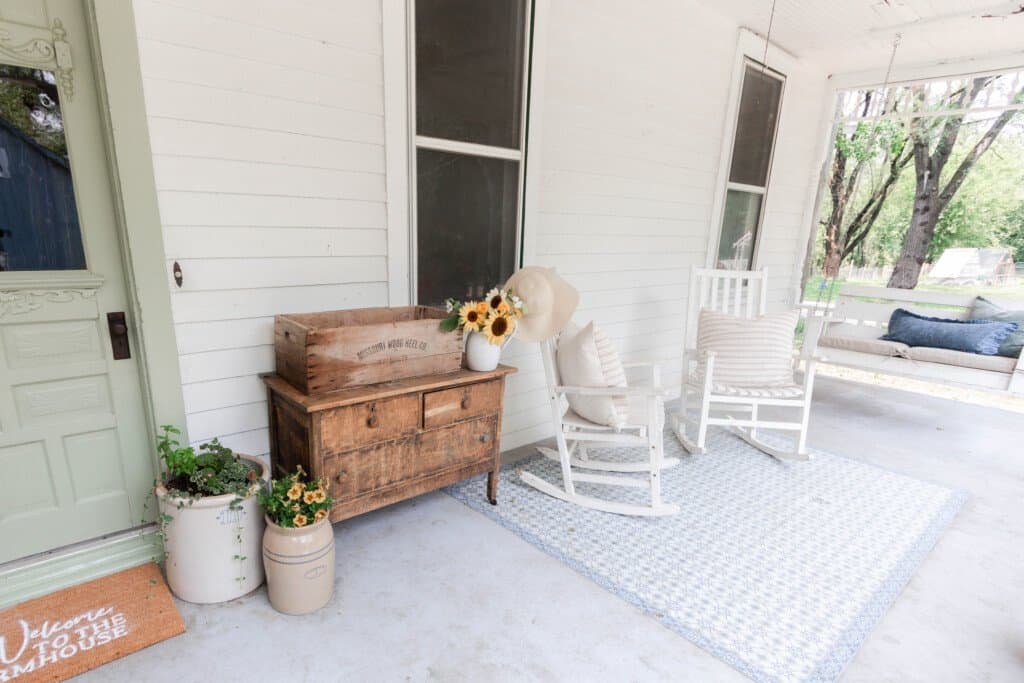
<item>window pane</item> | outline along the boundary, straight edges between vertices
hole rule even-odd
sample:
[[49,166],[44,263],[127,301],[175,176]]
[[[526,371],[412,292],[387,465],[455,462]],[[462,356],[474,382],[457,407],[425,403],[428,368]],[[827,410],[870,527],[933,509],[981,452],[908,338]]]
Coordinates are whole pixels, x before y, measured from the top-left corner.
[[766,185],[782,90],[782,81],[767,72],[763,74],[760,67],[748,65],[745,70],[740,101],[729,179],[732,182],[764,187]]
[[436,305],[451,297],[463,299],[483,296],[489,288],[504,281],[512,273],[515,265],[517,204],[518,198],[518,163],[514,161],[462,155],[419,148],[417,152],[417,206],[418,300],[420,304]]
[[72,183],[56,82],[52,72],[36,69],[0,64],[0,271],[85,269],[85,259]]
[[417,134],[421,135],[509,148],[519,148],[520,142],[525,16],[525,0],[416,0],[416,106]]
[[752,266],[754,249],[763,196],[758,194],[733,190],[727,192],[718,257],[718,268],[737,270],[749,270]]

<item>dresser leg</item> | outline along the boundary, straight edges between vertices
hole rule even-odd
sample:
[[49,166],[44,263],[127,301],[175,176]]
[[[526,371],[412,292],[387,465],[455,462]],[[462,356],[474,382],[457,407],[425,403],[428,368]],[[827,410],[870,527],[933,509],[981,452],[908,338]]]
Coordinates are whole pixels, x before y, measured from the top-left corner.
[[488,473],[487,488],[487,497],[489,502],[493,505],[497,505],[498,471],[497,467]]

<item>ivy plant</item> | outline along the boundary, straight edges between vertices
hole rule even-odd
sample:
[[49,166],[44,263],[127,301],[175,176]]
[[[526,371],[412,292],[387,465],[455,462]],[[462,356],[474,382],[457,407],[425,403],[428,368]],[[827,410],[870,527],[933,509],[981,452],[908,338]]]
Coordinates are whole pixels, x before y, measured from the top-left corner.
[[198,451],[190,446],[182,446],[177,439],[181,432],[174,426],[162,425],[162,432],[157,441],[157,451],[165,466],[161,481],[171,494],[190,499],[234,493],[238,502],[251,493],[253,486],[259,481],[256,466],[244,460],[216,439],[200,445]]

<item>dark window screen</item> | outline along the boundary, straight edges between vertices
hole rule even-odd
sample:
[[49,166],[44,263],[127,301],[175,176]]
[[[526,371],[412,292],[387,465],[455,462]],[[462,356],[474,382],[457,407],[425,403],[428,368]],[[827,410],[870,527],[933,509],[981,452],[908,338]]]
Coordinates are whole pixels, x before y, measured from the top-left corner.
[[516,229],[519,174],[518,161],[463,155],[420,148],[417,152],[417,207],[418,299],[421,304],[436,305],[451,297],[462,299],[482,297],[488,289],[502,282],[513,273],[516,261]]
[[737,121],[729,178],[730,182],[765,187],[767,180],[782,91],[782,81],[755,65],[746,65]]
[[416,58],[416,126],[418,135],[509,148],[519,148],[520,139],[526,6],[522,0],[417,0],[415,22]]

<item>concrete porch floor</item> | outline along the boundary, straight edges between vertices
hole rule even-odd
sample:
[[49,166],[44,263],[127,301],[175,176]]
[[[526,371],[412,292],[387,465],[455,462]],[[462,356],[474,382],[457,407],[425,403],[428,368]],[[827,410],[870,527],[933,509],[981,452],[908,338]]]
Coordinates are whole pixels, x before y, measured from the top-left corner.
[[[314,615],[290,618],[272,611],[263,589],[229,604],[201,607],[179,602],[189,632],[81,676],[82,681],[405,681],[725,681],[748,680],[707,653],[537,549],[442,493],[435,493],[337,525],[338,587],[332,603]],[[1024,415],[884,388],[821,377],[817,387],[809,441],[811,446],[966,490],[971,495],[965,507],[846,670],[843,681],[1024,681]]]

